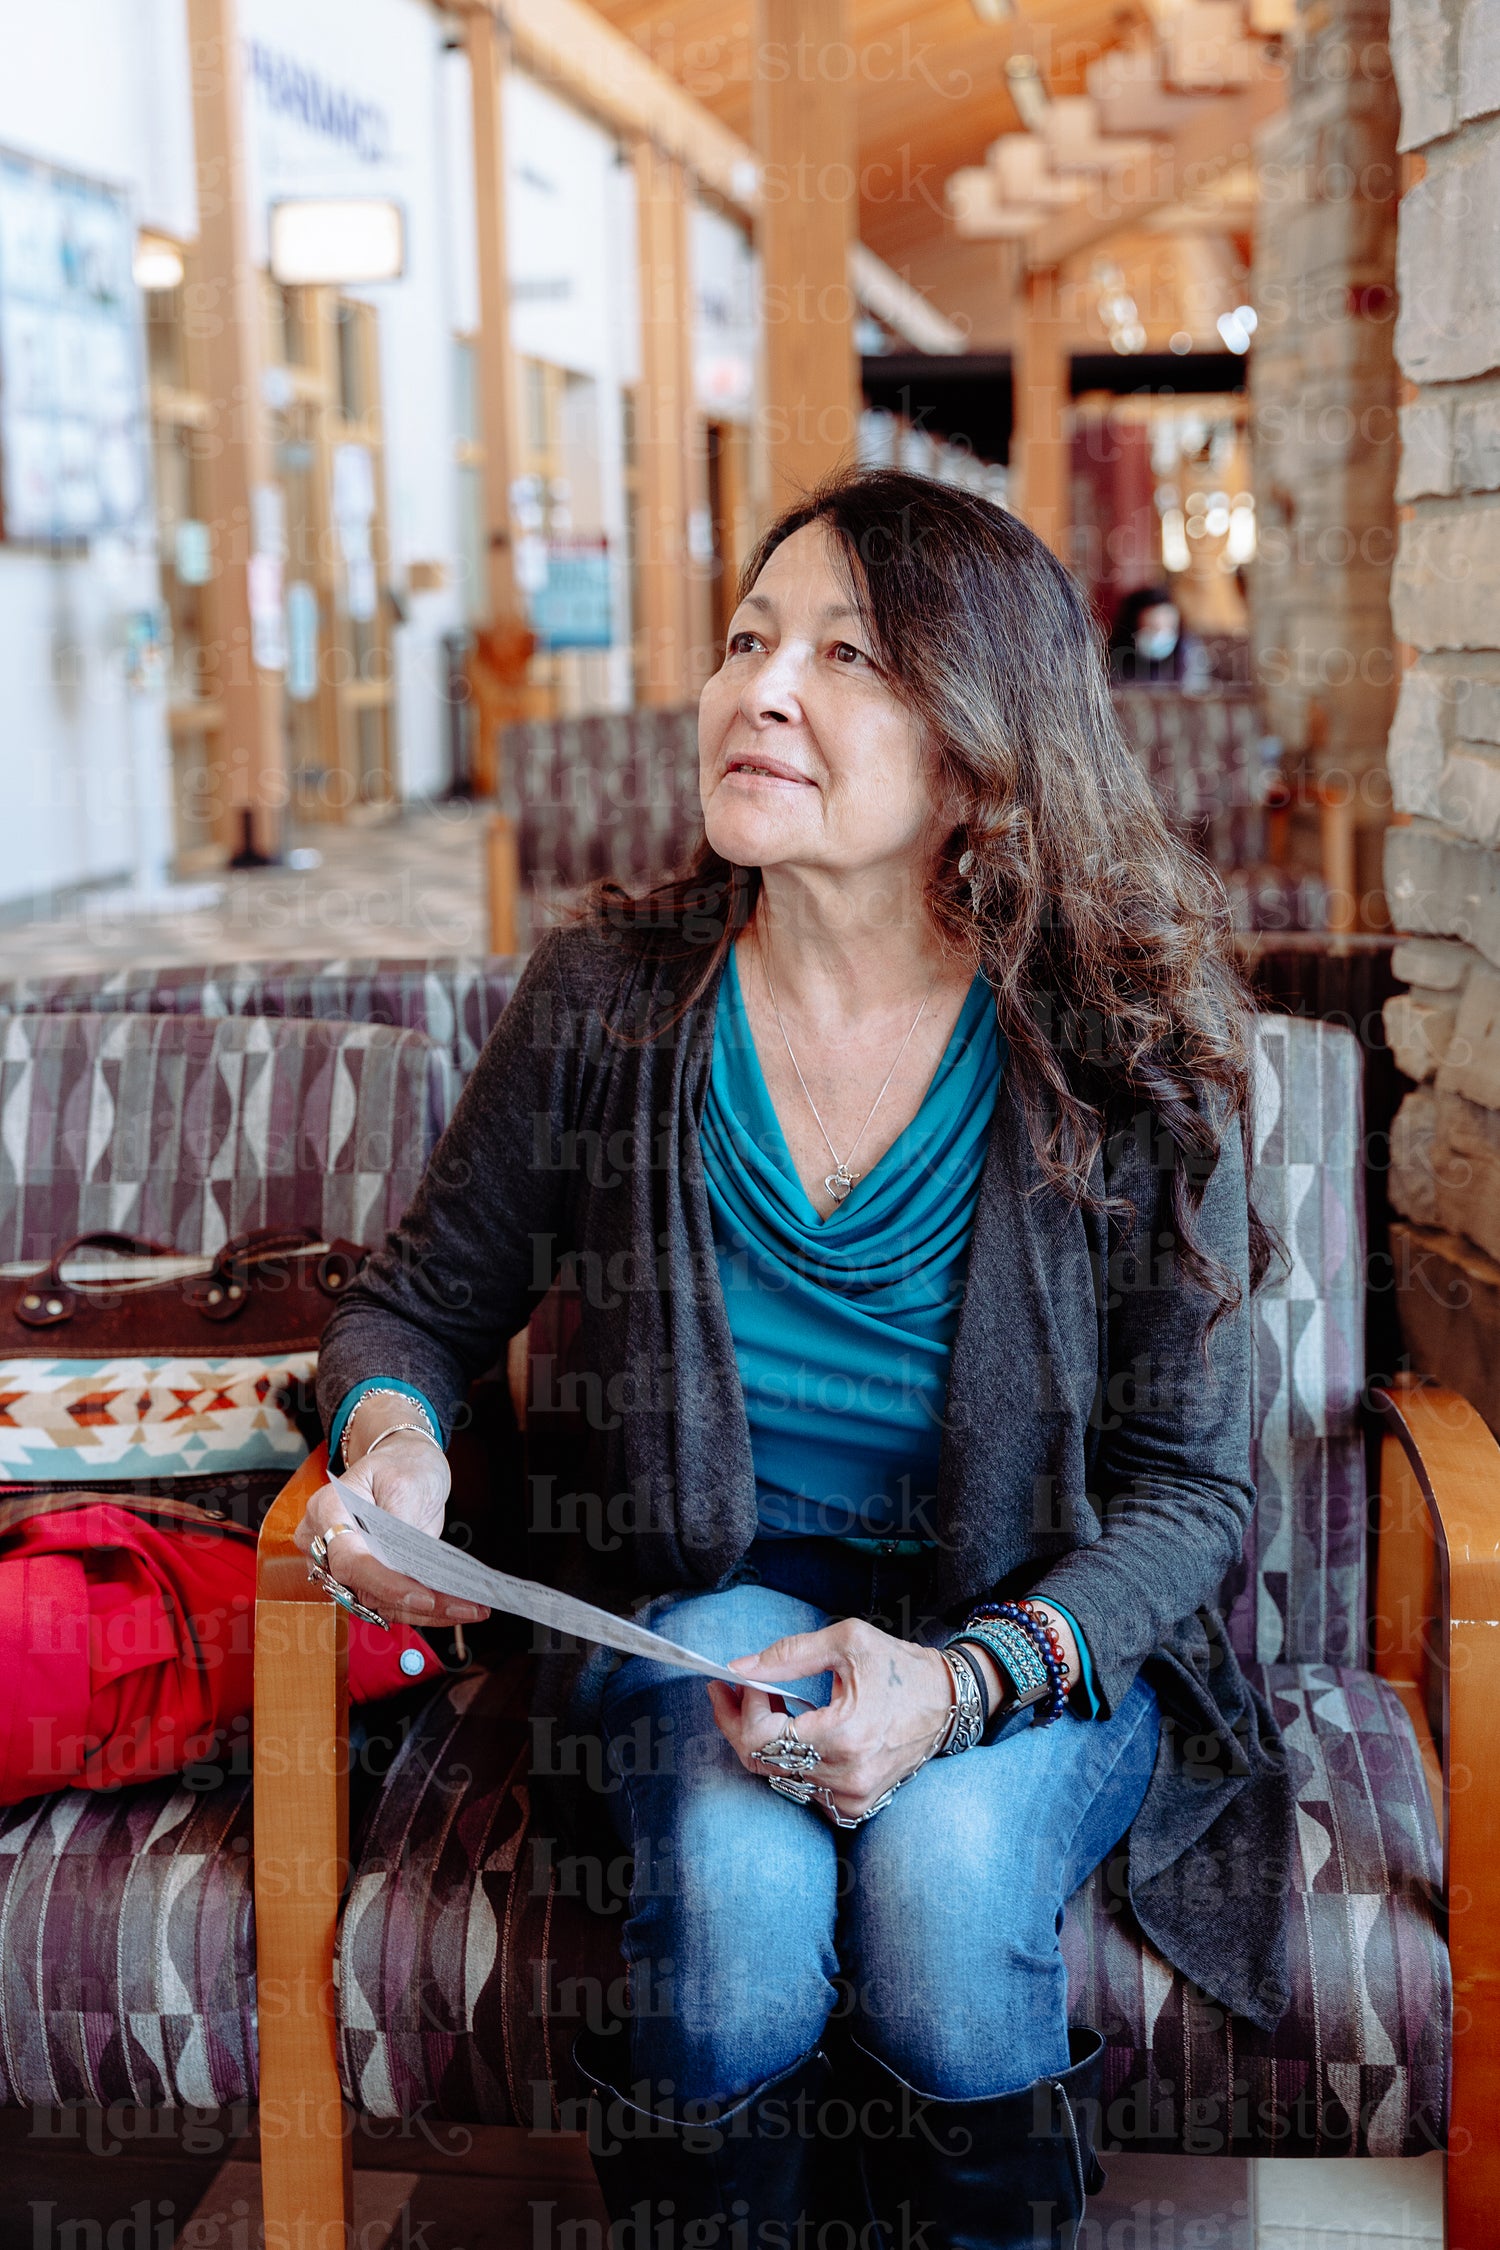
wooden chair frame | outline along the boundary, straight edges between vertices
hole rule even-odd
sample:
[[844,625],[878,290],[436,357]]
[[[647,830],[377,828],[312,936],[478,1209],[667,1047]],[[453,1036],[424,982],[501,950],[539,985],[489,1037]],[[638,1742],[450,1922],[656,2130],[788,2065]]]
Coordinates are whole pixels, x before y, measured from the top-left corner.
[[[1375,1602],[1375,1670],[1399,1692],[1415,1728],[1444,1835],[1444,1890],[1454,1994],[1446,2239],[1450,2250],[1487,2250],[1500,2197],[1500,1768],[1494,1749],[1500,1704],[1500,1447],[1476,1411],[1455,1391],[1410,1381],[1376,1396],[1388,1424],[1382,1440],[1379,1547]],[[308,2240],[351,2239],[331,2229],[352,2224],[352,2117],[342,2095],[337,2056],[334,1961],[338,1916],[348,1873],[348,1746],[345,1614],[310,1584],[292,1533],[327,1471],[321,1446],[287,1483],[260,1532],[256,1621],[254,1819],[260,2058],[260,2141],[267,2250],[290,2250]]]

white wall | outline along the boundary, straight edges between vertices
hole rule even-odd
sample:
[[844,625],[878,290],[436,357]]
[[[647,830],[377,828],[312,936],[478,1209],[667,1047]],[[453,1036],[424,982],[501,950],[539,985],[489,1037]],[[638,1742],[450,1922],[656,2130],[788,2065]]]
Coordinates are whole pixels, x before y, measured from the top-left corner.
[[623,387],[639,379],[639,325],[636,277],[634,177],[614,138],[549,89],[516,70],[505,78],[506,221],[511,287],[511,340],[515,352],[593,379],[586,395],[592,414],[591,433],[573,423],[577,443],[591,443],[595,466],[592,501],[574,494],[592,513],[575,512],[574,529],[601,532],[609,539],[613,564],[614,648],[587,662],[589,699],[613,708],[627,705],[631,691],[629,585],[625,559]]
[[[0,543],[0,774],[6,815],[0,826],[0,904],[127,873],[131,854],[132,730],[146,726],[149,753],[164,770],[168,755],[161,699],[131,706],[121,661],[128,614],[160,599],[154,540],[148,530],[136,547],[100,541],[90,556],[58,558]],[[193,175],[191,119],[182,0],[56,0],[26,10],[10,0],[0,68],[0,146],[126,191],[139,221],[178,231],[190,219]]]
[[400,280],[348,292],[378,307],[392,575],[399,589],[413,561],[441,561],[449,573],[444,588],[408,596],[409,621],[395,631],[399,790],[406,797],[434,792],[444,784],[447,756],[441,636],[462,624],[451,338],[455,283],[447,237],[451,186],[445,140],[445,88],[454,58],[444,53],[445,25],[421,0],[241,0],[241,35],[260,44],[276,66],[309,72],[362,120],[350,139],[313,127],[275,102],[247,59],[245,86],[255,256],[265,259],[266,206],[278,196],[348,194],[393,198],[405,213],[406,265]]
[[[447,772],[441,636],[463,623],[451,338],[478,325],[467,62],[445,46],[454,29],[421,0],[240,0],[253,252],[265,257],[266,205],[274,195],[353,193],[395,197],[405,213],[407,266],[400,280],[359,292],[379,309],[393,577],[399,588],[412,561],[445,563],[448,585],[409,597],[410,621],[395,632],[399,787],[408,796],[439,789]],[[133,550],[100,541],[90,555],[63,560],[0,545],[0,769],[8,813],[0,829],[0,903],[129,871],[131,745],[142,716],[124,686],[121,655],[128,613],[160,599],[154,539]],[[550,90],[514,71],[506,77],[507,193],[515,348],[588,377],[599,477],[589,507],[616,554],[618,646],[601,665],[605,701],[629,698],[629,628],[622,476],[622,388],[638,378],[634,181],[613,139]],[[52,0],[23,11],[18,0],[1,0],[0,146],[126,189],[138,223],[189,238],[197,229],[186,0]],[[361,128],[345,135],[289,113],[250,67],[249,42],[332,89]],[[156,708],[159,761],[168,764],[164,712]]]

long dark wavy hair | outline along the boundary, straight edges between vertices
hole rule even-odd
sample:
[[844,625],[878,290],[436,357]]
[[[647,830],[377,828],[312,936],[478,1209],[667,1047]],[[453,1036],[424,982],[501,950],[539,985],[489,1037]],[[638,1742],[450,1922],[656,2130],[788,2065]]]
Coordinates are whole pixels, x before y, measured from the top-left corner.
[[[1212,868],[1172,830],[1113,717],[1102,638],[1077,584],[1041,540],[1014,516],[970,492],[903,471],[875,469],[839,473],[780,514],[746,561],[736,596],[743,599],[778,546],[806,525],[822,524],[841,564],[880,674],[925,729],[934,801],[953,807],[953,825],[931,863],[925,901],[945,940],[989,981],[1043,1179],[1077,1205],[1125,1212],[1091,1193],[1090,1172],[1109,1132],[1149,1104],[1170,1137],[1179,1264],[1215,1301],[1210,1328],[1241,1299],[1237,1277],[1198,1247],[1193,1223],[1223,1138],[1237,1122],[1249,1180],[1252,1082],[1246,987],[1233,958],[1226,892]],[[730,865],[703,839],[686,868],[643,891],[599,885],[588,911],[645,944],[699,957],[673,1010],[674,1021],[709,987],[760,896],[759,870]],[[1250,1203],[1250,1286],[1258,1288],[1279,1245]]]

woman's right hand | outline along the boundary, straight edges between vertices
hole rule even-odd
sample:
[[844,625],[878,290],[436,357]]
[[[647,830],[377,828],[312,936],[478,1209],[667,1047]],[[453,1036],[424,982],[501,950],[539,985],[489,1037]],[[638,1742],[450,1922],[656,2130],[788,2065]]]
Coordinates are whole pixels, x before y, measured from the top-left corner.
[[[390,1437],[317,1491],[294,1535],[302,1552],[310,1552],[312,1537],[351,1520],[342,1486],[437,1539],[441,1534],[452,1475],[446,1455],[426,1438],[404,1432]],[[474,1623],[489,1615],[487,1609],[435,1593],[380,1563],[358,1531],[341,1532],[328,1551],[329,1572],[387,1621],[399,1621],[419,1628]]]

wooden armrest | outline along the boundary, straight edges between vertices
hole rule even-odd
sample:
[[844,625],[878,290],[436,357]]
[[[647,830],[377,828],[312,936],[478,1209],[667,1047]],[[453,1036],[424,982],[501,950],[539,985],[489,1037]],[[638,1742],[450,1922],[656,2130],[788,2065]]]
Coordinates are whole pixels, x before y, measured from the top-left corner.
[[[347,1622],[345,1612],[308,1579],[306,1560],[292,1539],[309,1501],[327,1479],[326,1446],[320,1446],[296,1472],[272,1505],[260,1532],[257,1560],[253,1793],[257,1982],[260,2059],[260,2125],[266,2250],[287,2250],[305,2238],[308,2222],[346,2227],[352,2215],[351,2139],[346,2126],[337,2059],[334,1948],[348,1862]],[[314,2241],[348,2239],[313,2229]]]
[[[1484,1660],[1500,1623],[1500,1446],[1479,1413],[1463,1395],[1438,1384],[1403,1378],[1374,1394],[1388,1426],[1383,1451],[1376,1598],[1376,1669],[1385,1677],[1430,1686],[1435,1673],[1442,1690],[1441,1704],[1431,1708],[1439,1739],[1448,1750],[1453,1728],[1469,1714],[1454,1707],[1456,1698],[1468,1701],[1466,1675]],[[1455,1666],[1454,1649],[1465,1651]]]
[[1500,2141],[1493,2122],[1500,2111],[1500,1758],[1496,1754],[1500,1690],[1500,1446],[1475,1408],[1456,1391],[1406,1378],[1375,1394],[1388,1426],[1383,1442],[1376,1617],[1376,1669],[1438,1712],[1449,1947],[1454,1991],[1452,2103],[1449,2125],[1448,2238],[1455,2250],[1476,2250],[1492,2238],[1493,2213],[1500,2202]]

